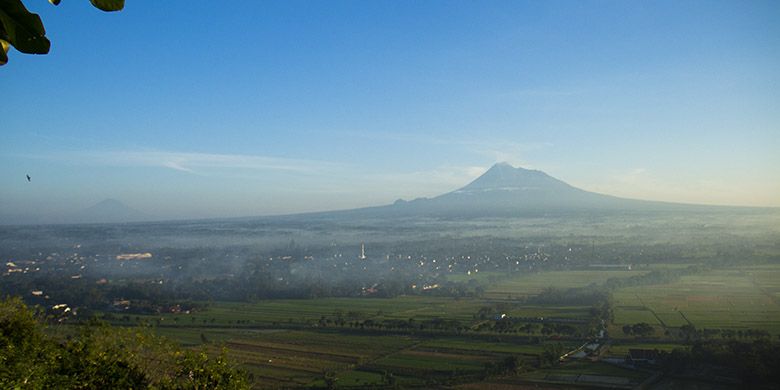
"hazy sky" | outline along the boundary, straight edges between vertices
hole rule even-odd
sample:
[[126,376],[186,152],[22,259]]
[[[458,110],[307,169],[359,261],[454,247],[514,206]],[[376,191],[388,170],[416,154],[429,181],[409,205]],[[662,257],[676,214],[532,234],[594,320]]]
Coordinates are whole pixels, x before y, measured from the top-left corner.
[[26,1],[42,17],[53,45],[49,56],[32,56],[10,51],[10,63],[0,69],[0,215],[52,215],[74,211],[110,197],[162,218],[257,215],[344,208],[389,203],[396,199],[435,195],[464,185],[498,160],[539,169],[581,188],[626,197],[700,203],[780,206],[780,2],[734,1],[609,2],[599,1],[277,1],[170,1],[129,1],[124,12],[109,14],[93,9],[87,1],[66,1],[56,8],[43,1]]

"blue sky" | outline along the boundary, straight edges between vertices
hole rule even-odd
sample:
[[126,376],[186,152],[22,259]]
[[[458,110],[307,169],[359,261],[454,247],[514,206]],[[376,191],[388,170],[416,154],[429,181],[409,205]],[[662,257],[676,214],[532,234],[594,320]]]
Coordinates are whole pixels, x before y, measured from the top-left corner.
[[395,199],[434,195],[461,187],[497,161],[538,169],[585,189],[627,197],[701,203],[780,206],[780,2],[763,2],[445,1],[316,1],[154,2],[129,1],[124,11],[110,14],[93,9],[86,1],[68,1],[56,7],[42,1],[27,1],[29,8],[42,16],[53,48],[46,57],[9,52],[10,63],[0,69],[0,87],[4,97],[0,112],[0,215],[56,215],[78,210],[109,197],[156,216],[169,218],[257,215],[346,208],[389,203]]

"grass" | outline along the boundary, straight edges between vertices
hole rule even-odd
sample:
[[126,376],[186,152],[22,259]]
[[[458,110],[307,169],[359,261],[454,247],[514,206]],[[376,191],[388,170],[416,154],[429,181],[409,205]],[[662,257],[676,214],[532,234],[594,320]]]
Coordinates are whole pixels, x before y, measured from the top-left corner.
[[594,283],[599,284],[610,278],[621,278],[644,274],[648,271],[604,270],[569,270],[567,271],[557,271],[523,274],[513,278],[500,281],[490,286],[486,290],[485,297],[492,299],[507,299],[532,296],[549,287],[565,288],[583,287]]
[[623,307],[619,306],[614,309],[614,323],[617,325],[644,323],[652,325],[661,325],[654,313],[645,307]]
[[458,299],[447,297],[434,297],[403,296],[392,298],[331,298],[288,300],[269,300],[250,303],[232,302],[217,302],[205,303],[205,308],[189,314],[132,315],[130,320],[135,323],[135,318],[164,326],[183,327],[278,327],[293,324],[310,326],[317,323],[323,317],[334,321],[339,316],[345,321],[350,322],[355,321],[393,319],[407,320],[412,318],[416,321],[438,318],[446,318],[469,322],[480,307],[486,304],[480,300],[472,299]]
[[553,306],[531,305],[523,305],[519,307],[514,307],[506,313],[511,317],[536,318],[556,318],[579,319],[586,319],[590,316],[589,311],[590,307],[582,306]]
[[356,370],[352,370],[341,373],[338,377],[338,383],[340,387],[347,386],[363,387],[371,385],[380,385],[385,383],[382,375],[374,372]]
[[619,367],[604,363],[584,361],[573,361],[564,363],[557,367],[538,370],[523,374],[521,377],[525,379],[543,381],[549,376],[561,377],[583,375],[593,375],[628,378],[630,380],[638,382],[646,378],[649,374],[639,371],[624,369]]
[[641,320],[652,324],[657,322],[645,313],[655,312],[667,327],[678,327],[690,322],[699,329],[710,328],[742,330],[747,329],[762,329],[774,334],[780,334],[780,306],[775,291],[780,291],[780,267],[765,267],[756,268],[716,270],[700,274],[685,276],[678,281],[670,284],[633,287],[620,289],[614,295],[616,308],[615,319],[616,324],[629,323]]
[[411,369],[417,371],[451,372],[459,370],[464,371],[478,371],[483,369],[485,363],[492,360],[479,354],[471,355],[460,353],[456,354],[452,353],[443,353],[423,351],[409,350],[391,355],[378,360],[374,364],[375,366],[390,371],[398,371],[398,369]]
[[[421,347],[433,349],[471,351],[492,353],[515,354],[537,355],[543,352],[545,348],[550,342],[534,344],[521,344],[510,342],[491,342],[468,339],[463,338],[459,339],[451,338],[438,338],[424,341],[420,346]],[[564,342],[564,349],[574,347],[577,343]]]

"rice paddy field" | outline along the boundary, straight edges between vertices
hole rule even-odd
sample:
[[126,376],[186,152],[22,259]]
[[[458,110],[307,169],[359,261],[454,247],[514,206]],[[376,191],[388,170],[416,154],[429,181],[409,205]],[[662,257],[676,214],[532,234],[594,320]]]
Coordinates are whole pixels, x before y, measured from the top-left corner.
[[582,361],[581,361],[555,368],[536,370],[521,376],[521,378],[537,380],[543,382],[547,382],[569,384],[599,384],[597,383],[632,386],[638,384],[649,375],[644,372],[626,369],[603,363],[593,363]]
[[613,343],[609,348],[609,355],[618,357],[627,356],[629,349],[647,349],[670,352],[675,348],[679,348],[682,346],[676,343],[652,342],[635,343],[636,342],[629,342],[622,343]]
[[150,316],[131,316],[143,320],[159,322],[163,325],[177,326],[184,325],[219,327],[229,326],[234,327],[255,327],[259,326],[272,327],[292,325],[312,325],[324,317],[334,320],[340,318],[349,321],[370,319],[375,320],[393,319],[404,320],[426,320],[436,318],[445,318],[466,321],[470,321],[483,302],[479,300],[462,300],[445,297],[402,296],[394,298],[331,298],[288,300],[271,300],[248,303],[238,302],[222,302],[202,303],[205,307],[190,314],[165,314]]
[[[432,337],[428,335],[399,335],[363,334],[338,330],[311,329],[305,330],[247,331],[212,329],[158,328],[159,333],[195,348],[203,348],[215,354],[225,349],[230,357],[251,374],[257,388],[307,387],[320,385],[324,372],[335,371],[342,386],[357,387],[386,385],[385,373],[392,374],[397,383],[412,386],[424,386],[481,375],[486,364],[497,363],[509,356],[518,356],[530,365],[550,342],[531,343],[509,338],[484,339],[468,337]],[[574,347],[574,343],[564,342],[566,348]]]
[[621,325],[645,322],[660,329],[678,328],[689,323],[697,328],[744,330],[751,329],[764,330],[774,334],[780,334],[780,278],[780,267],[765,266],[736,269],[721,269],[683,277],[677,282],[669,284],[643,286],[620,289],[614,293],[615,311],[613,336],[618,336],[618,329]]
[[502,280],[488,287],[484,297],[489,299],[510,300],[514,298],[529,297],[534,295],[549,287],[566,288],[583,287],[592,284],[600,284],[613,277],[619,278],[645,274],[647,270],[634,271],[622,270],[572,270],[566,271],[535,273],[525,274],[509,279]]
[[[645,269],[637,271],[617,270],[579,270],[539,273],[505,277],[487,286],[485,295],[476,299],[426,296],[404,296],[393,298],[331,298],[300,300],[274,300],[251,302],[205,302],[192,313],[128,316],[114,316],[116,325],[151,322],[157,332],[192,348],[205,348],[213,354],[223,350],[251,374],[256,388],[325,387],[324,373],[333,373],[340,388],[360,388],[398,385],[422,388],[480,382],[486,366],[498,364],[513,355],[531,371],[514,378],[490,379],[496,387],[535,384],[541,386],[607,386],[629,388],[642,382],[649,374],[590,361],[576,360],[554,368],[534,369],[545,350],[556,343],[567,352],[583,343],[582,339],[543,335],[537,331],[507,334],[476,330],[476,326],[487,321],[478,316],[479,309],[491,306],[500,307],[509,318],[562,320],[588,321],[591,307],[566,305],[534,305],[518,303],[508,297],[532,296],[547,287],[578,287],[649,272]],[[629,348],[659,349],[665,352],[684,345],[673,331],[691,323],[697,328],[742,329],[763,329],[775,334],[780,333],[780,267],[763,266],[740,269],[722,269],[684,276],[674,283],[620,288],[613,292],[613,323],[607,325],[612,343],[606,355],[614,357],[625,356]],[[352,324],[369,320],[379,323],[386,320],[421,322],[435,319],[459,321],[461,330],[364,328]],[[622,333],[622,325],[646,322],[655,328],[655,333],[640,340]]]

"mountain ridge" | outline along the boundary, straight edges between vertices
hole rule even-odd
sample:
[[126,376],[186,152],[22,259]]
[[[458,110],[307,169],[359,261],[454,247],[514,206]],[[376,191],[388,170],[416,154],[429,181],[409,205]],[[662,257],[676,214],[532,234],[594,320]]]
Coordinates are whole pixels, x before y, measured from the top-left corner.
[[521,167],[514,167],[505,162],[495,164],[479,177],[458,190],[452,191],[457,193],[490,190],[519,190],[528,189],[542,185],[547,184],[559,186],[572,187],[566,183],[550,176],[542,171],[526,169]]
[[458,189],[429,198],[418,198],[411,200],[399,199],[390,204],[359,208],[280,215],[210,218],[167,219],[154,217],[134,209],[115,199],[109,198],[75,213],[54,217],[5,214],[0,215],[0,225],[29,224],[120,223],[143,222],[270,219],[296,220],[303,219],[342,219],[349,220],[378,218],[389,219],[423,217],[465,219],[473,218],[557,216],[612,213],[655,212],[700,212],[780,210],[780,208],[748,206],[709,205],[631,199],[592,192],[575,187],[542,171],[513,166],[503,161],[493,165],[480,176]]
[[674,211],[711,211],[732,208],[753,209],[750,207],[701,205],[625,198],[588,191],[571,185],[542,171],[515,167],[505,162],[499,162],[492,166],[480,176],[464,186],[452,191],[429,198],[419,198],[412,200],[397,199],[393,204],[354,209],[298,214],[308,216],[363,218],[432,217],[459,218],[534,216],[596,213]]

